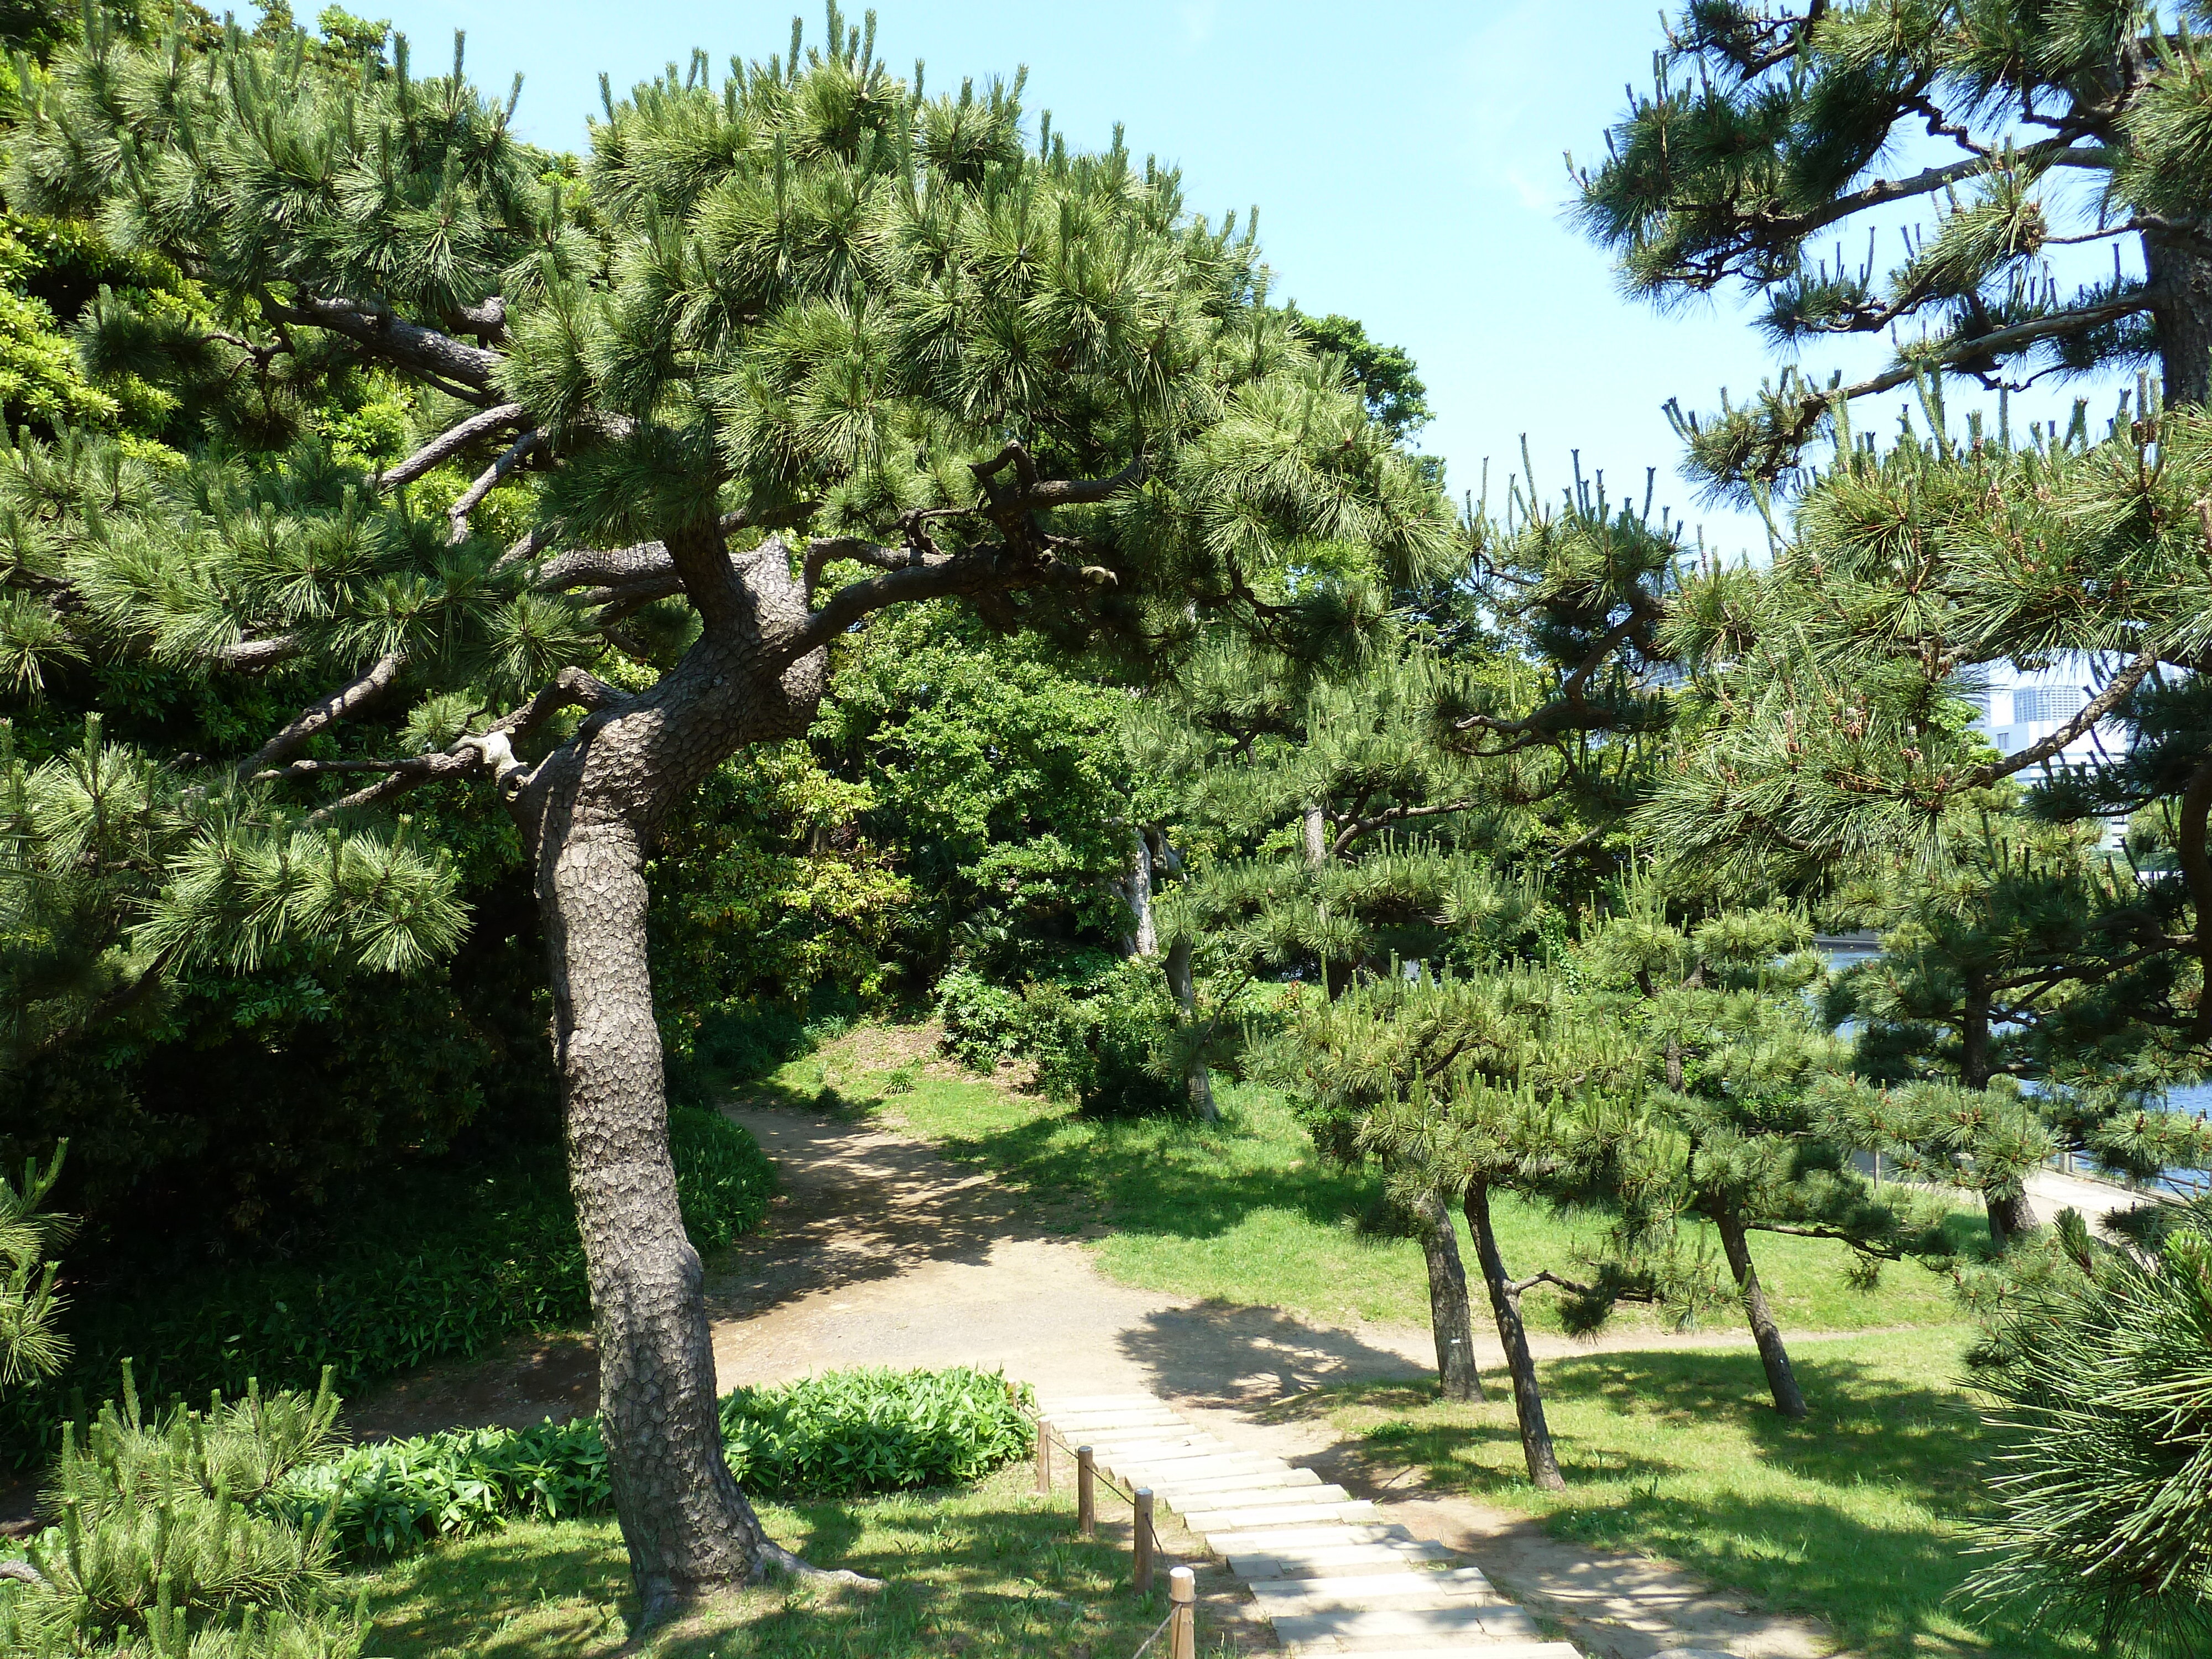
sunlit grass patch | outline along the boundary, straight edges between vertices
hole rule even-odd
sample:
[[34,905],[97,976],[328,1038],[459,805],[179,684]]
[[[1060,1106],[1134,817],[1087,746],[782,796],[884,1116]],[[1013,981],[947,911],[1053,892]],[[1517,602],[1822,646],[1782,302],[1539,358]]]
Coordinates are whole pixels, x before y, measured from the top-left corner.
[[1555,1535],[1668,1559],[1776,1607],[1818,1614],[1868,1659],[1987,1654],[1992,1659],[2050,1659],[2094,1650],[2080,1636],[1971,1625],[1950,1595],[1972,1568],[1968,1526],[1988,1505],[1980,1468],[1993,1447],[1961,1382],[1963,1334],[1934,1332],[1807,1345],[1792,1355],[1812,1415],[1794,1424],[1773,1411],[1756,1353],[1718,1348],[1602,1353],[1543,1362],[1539,1371],[1569,1491],[1546,1494],[1528,1486],[1505,1377],[1491,1375],[1489,1404],[1443,1405],[1425,1389],[1366,1384],[1316,1391],[1279,1408],[1287,1415],[1320,1416],[1364,1447],[1363,1458],[1380,1474],[1416,1470],[1431,1490],[1461,1492],[1542,1518]]

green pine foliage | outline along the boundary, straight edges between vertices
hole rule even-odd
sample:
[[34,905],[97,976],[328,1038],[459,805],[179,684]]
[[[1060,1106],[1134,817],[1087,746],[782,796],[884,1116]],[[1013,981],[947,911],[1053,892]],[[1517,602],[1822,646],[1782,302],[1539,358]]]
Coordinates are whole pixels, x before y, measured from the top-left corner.
[[43,1168],[34,1161],[27,1164],[20,1185],[0,1175],[0,1390],[11,1389],[30,1379],[50,1376],[61,1370],[70,1356],[70,1341],[57,1323],[67,1304],[56,1287],[58,1249],[70,1229],[66,1219],[41,1210],[60,1174],[68,1146],[64,1141]]
[[27,1557],[40,1582],[0,1584],[0,1633],[10,1651],[50,1659],[215,1654],[234,1659],[354,1659],[366,1634],[364,1619],[338,1602],[338,1575],[328,1528],[299,1526],[268,1501],[296,1470],[333,1451],[338,1401],[327,1380],[315,1394],[249,1390],[237,1401],[216,1396],[205,1408],[144,1413],[126,1366],[121,1401],[106,1406],[81,1437],[66,1437],[44,1498],[58,1523],[32,1542]]
[[2212,1215],[2202,1201],[2177,1211],[2138,1212],[2135,1248],[2117,1249],[2094,1239],[2071,1211],[2057,1228],[2068,1269],[2010,1303],[1996,1323],[1978,1385],[1996,1401],[1990,1421],[2008,1436],[1991,1480],[1999,1516],[1982,1529],[1982,1545],[1997,1558],[1967,1584],[1975,1600],[2024,1611],[2036,1626],[2085,1615],[2110,1651],[2163,1658],[2201,1652],[2212,1638],[2212,1437],[2207,1437],[2206,1399],[2212,1388]]
[[[2201,404],[2212,385],[2203,246],[2193,222],[2203,213],[2211,86],[2191,27],[2205,21],[2201,7],[2182,6],[2179,29],[2142,4],[2051,6],[2024,0],[1898,6],[1881,0],[1778,5],[1699,0],[1672,15],[1655,61],[1656,80],[1606,136],[1606,161],[1577,173],[1584,228],[1617,256],[1626,290],[1662,304],[1736,286],[1759,303],[1761,331],[1794,352],[1827,337],[1894,334],[1893,365],[1851,386],[1790,367],[1753,397],[1706,417],[1677,416],[1691,474],[1721,492],[1755,497],[1790,477],[1802,447],[1849,398],[1948,369],[1995,386],[2159,364],[2170,400]],[[2062,268],[2051,257],[2064,242],[2111,246],[2112,267]],[[1881,246],[1899,214],[1905,234],[1895,260]]]

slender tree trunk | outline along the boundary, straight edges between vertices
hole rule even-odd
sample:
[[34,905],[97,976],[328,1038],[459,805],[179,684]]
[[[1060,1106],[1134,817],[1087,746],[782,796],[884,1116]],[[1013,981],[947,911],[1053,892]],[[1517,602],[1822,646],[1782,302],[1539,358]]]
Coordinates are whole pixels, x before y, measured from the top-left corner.
[[1474,1352],[1471,1305],[1468,1282],[1449,1210],[1441,1198],[1432,1196],[1420,1207],[1419,1220],[1428,1283],[1441,1397],[1452,1402],[1486,1400]]
[[2212,254],[2187,233],[2152,231],[2143,232],[2143,244],[2160,359],[2164,399],[2170,405],[2202,405],[2212,400]]
[[1144,827],[1139,826],[1133,831],[1133,844],[1127,895],[1133,916],[1132,933],[1125,940],[1127,955],[1148,959],[1158,953],[1158,939],[1153,904],[1154,872],[1150,839]]
[[1748,1322],[1757,1344],[1776,1409],[1792,1419],[1803,1419],[1808,1411],[1779,1330],[1773,1317],[1750,1251],[1744,1225],[1733,1212],[1724,1210],[1716,1218],[1723,1248]]
[[2193,933],[2203,985],[2191,1034],[2200,1044],[2212,1039],[2212,853],[2208,853],[2208,815],[2212,815],[2212,760],[2207,760],[2192,773],[2180,801],[2176,840],[2178,863],[2191,896],[2194,915]]
[[1489,1294],[1512,1381],[1518,1425],[1529,1476],[1535,1486],[1559,1492],[1565,1488],[1545,1415],[1540,1389],[1520,1310],[1519,1297],[1504,1266],[1492,1225],[1487,1185],[1479,1181],[1469,1183],[1463,1205]]
[[[1986,1090],[1994,1074],[1990,998],[1983,976],[1971,972],[1966,978],[1961,1026],[1961,1083],[1970,1089]],[[2023,1190],[2006,1191],[1999,1188],[1984,1188],[1985,1213],[1993,1244],[2002,1252],[2014,1239],[2036,1228],[2035,1217]]]
[[669,538],[708,629],[678,665],[647,691],[595,715],[530,775],[513,805],[531,848],[550,967],[568,1166],[590,1283],[599,1359],[601,1407],[614,1499],[647,1624],[659,1623],[691,1598],[757,1581],[769,1569],[811,1571],[768,1538],[723,1459],[717,1412],[715,1367],[699,1257],[683,1230],[667,1136],[665,1085],[647,951],[645,854],[667,812],[743,743],[804,732],[822,691],[821,652],[774,676],[759,666],[763,632],[804,617],[804,600],[790,580],[781,542],[772,541],[739,572],[710,530]]
[[[1166,954],[1163,968],[1172,994],[1195,1044],[1197,1016],[1192,942],[1180,938]],[[1195,1045],[1187,1062],[1186,1087],[1194,1112],[1205,1121],[1218,1121],[1219,1114],[1211,1085],[1210,1069]]]

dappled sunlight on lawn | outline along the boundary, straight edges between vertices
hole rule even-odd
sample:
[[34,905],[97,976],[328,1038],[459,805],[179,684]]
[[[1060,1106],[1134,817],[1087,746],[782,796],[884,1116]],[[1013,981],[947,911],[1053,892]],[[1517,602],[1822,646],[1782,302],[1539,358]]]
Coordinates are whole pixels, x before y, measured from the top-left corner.
[[[1143,1602],[1128,1591],[1127,1544],[1110,1524],[1094,1543],[1075,1538],[1066,1493],[1044,1500],[1026,1491],[1027,1469],[1015,1467],[968,1490],[760,1507],[769,1533],[818,1565],[848,1567],[887,1582],[879,1594],[783,1583],[714,1603],[657,1634],[641,1651],[670,1659],[928,1659],[952,1654],[1020,1659],[1106,1659],[1132,1652],[1164,1613],[1164,1583]],[[368,1580],[375,1631],[369,1651],[398,1659],[596,1659],[625,1650],[635,1607],[621,1537],[611,1520],[530,1525],[429,1550]]]
[[1820,1614],[1869,1659],[1968,1654],[2039,1659],[2092,1650],[2079,1638],[1970,1625],[1949,1594],[1970,1570],[1965,1523],[1987,1505],[1978,1468],[1990,1442],[1964,1388],[1960,1334],[1931,1333],[1838,1340],[1792,1355],[1812,1414],[1795,1424],[1773,1411],[1756,1354],[1746,1350],[1682,1349],[1571,1356],[1540,1365],[1547,1408],[1570,1490],[1547,1495],[1528,1485],[1505,1377],[1488,1373],[1489,1403],[1447,1407],[1426,1386],[1351,1385],[1283,1402],[1271,1415],[1327,1421],[1376,1478],[1413,1474],[1432,1492],[1458,1492],[1540,1517],[1557,1536],[1668,1558],[1776,1607]]
[[[1429,1313],[1420,1253],[1413,1243],[1366,1230],[1381,1208],[1382,1182],[1374,1171],[1340,1170],[1320,1158],[1283,1096],[1261,1085],[1220,1082],[1224,1122],[1212,1126],[1180,1117],[1100,1118],[927,1056],[888,1068],[871,1061],[883,1028],[862,1028],[745,1091],[750,1103],[878,1121],[916,1133],[947,1158],[990,1170],[1042,1201],[1077,1205],[1099,1240],[1099,1264],[1110,1278],[1143,1289],[1249,1305],[1281,1307],[1320,1322],[1373,1321],[1425,1326]],[[1946,1280],[1915,1266],[1892,1267],[1870,1293],[1845,1285],[1845,1247],[1821,1241],[1762,1235],[1754,1245],[1778,1315],[1786,1328],[1836,1330],[1954,1324],[1957,1317]],[[1509,1198],[1496,1206],[1502,1247],[1513,1272],[1576,1268],[1595,1251],[1599,1223]],[[1561,1332],[1558,1302],[1540,1293],[1526,1303],[1533,1329]],[[1613,1322],[1622,1330],[1663,1328],[1666,1320],[1644,1309],[1622,1308]],[[1710,1318],[1707,1328],[1733,1334],[1739,1323],[1726,1308]]]

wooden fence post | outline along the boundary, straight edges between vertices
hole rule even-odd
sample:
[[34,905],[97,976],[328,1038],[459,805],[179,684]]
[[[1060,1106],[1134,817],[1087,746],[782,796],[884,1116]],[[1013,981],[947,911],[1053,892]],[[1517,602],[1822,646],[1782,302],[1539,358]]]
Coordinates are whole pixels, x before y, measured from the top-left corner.
[[1079,1537],[1087,1540],[1095,1537],[1096,1528],[1095,1467],[1093,1449],[1087,1444],[1077,1448],[1077,1492]]
[[1048,1419],[1039,1419],[1036,1427],[1036,1490],[1039,1494],[1048,1495],[1052,1488],[1052,1425]]
[[1194,1572],[1188,1566],[1173,1567],[1169,1576],[1171,1607],[1168,1659],[1196,1659],[1195,1594]]
[[1148,1488],[1138,1488],[1133,1494],[1134,1517],[1133,1533],[1133,1583],[1136,1595],[1148,1596],[1152,1586],[1153,1569],[1153,1492]]

